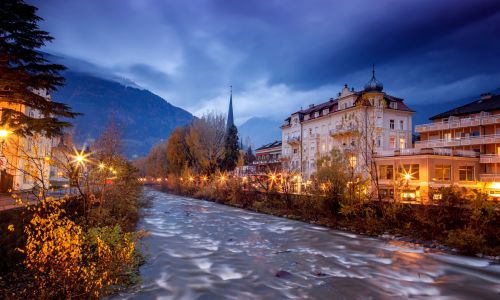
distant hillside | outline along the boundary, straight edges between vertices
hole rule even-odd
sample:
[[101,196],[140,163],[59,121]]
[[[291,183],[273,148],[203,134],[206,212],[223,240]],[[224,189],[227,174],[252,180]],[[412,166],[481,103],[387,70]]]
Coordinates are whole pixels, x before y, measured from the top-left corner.
[[[466,97],[448,102],[440,103],[436,103],[421,105],[413,105],[409,104],[409,107],[416,112],[413,118],[413,126],[420,124],[430,123],[429,118],[435,115],[466,104],[478,99],[480,96],[479,94]],[[500,94],[500,88],[491,91],[492,94]]]
[[240,126],[238,128],[239,135],[242,139],[245,144],[247,137],[251,139],[250,140],[254,150],[259,147],[265,144],[272,142],[276,140],[281,140],[281,131],[280,127],[283,122],[265,118],[255,118],[250,119]]
[[85,114],[72,121],[75,125],[76,142],[84,142],[97,138],[111,119],[112,117],[123,130],[126,155],[132,157],[145,155],[154,143],[166,138],[175,127],[187,124],[193,117],[190,113],[169,103],[160,97],[146,90],[123,85],[117,82],[100,78],[84,73],[68,71],[63,74],[66,79],[65,86],[52,95],[53,99],[70,105],[74,111]]

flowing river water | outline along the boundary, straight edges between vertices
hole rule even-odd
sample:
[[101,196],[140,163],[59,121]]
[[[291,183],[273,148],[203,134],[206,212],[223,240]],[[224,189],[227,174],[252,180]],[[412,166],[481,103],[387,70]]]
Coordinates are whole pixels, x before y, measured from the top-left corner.
[[500,299],[500,265],[483,259],[428,252],[421,247],[367,237],[226,206],[210,202],[172,195],[149,189],[144,192],[152,198],[152,207],[145,209],[145,215],[139,226],[152,234],[142,241],[147,260],[141,268],[142,284],[127,294],[115,295],[117,299],[341,299],[427,298],[432,299]]

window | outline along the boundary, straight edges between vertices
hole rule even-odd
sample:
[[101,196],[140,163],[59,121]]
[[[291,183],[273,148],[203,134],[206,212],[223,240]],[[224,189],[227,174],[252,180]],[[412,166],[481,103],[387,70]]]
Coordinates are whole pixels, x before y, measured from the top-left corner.
[[444,140],[447,141],[451,141],[452,139],[452,134],[450,133],[445,133],[444,136]]
[[395,121],[394,120],[390,120],[390,129],[393,130],[395,129]]
[[393,149],[397,148],[396,147],[396,139],[395,137],[391,137],[389,141],[389,147]]
[[407,180],[405,179],[412,180],[419,180],[419,164],[404,164],[399,167],[399,178],[402,179]]
[[451,165],[436,165],[435,168],[435,180],[442,181],[449,181],[451,177]]
[[459,169],[459,180],[462,181],[473,181],[474,179],[474,167],[472,166],[460,166]]
[[380,171],[379,178],[382,179],[392,180],[394,177],[394,169],[392,165],[381,165],[380,167]]
[[350,156],[349,159],[349,163],[352,168],[355,168],[357,164],[357,157],[355,156]]
[[378,138],[377,139],[377,147],[381,147],[381,141],[380,137]]
[[401,138],[399,139],[400,149],[405,149],[406,147],[406,140],[405,138]]
[[293,149],[293,153],[296,154],[298,151],[298,149]]
[[400,120],[400,130],[404,130],[404,121],[402,120]]

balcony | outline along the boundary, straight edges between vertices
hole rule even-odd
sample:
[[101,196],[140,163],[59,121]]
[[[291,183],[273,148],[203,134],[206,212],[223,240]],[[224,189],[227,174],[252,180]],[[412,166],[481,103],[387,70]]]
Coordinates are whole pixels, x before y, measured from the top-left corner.
[[483,182],[500,182],[500,174],[480,174],[480,181]]
[[443,130],[460,128],[477,126],[484,125],[496,124],[500,123],[500,115],[491,115],[472,118],[464,118],[462,119],[431,123],[418,125],[415,127],[415,131],[419,133],[426,132]]
[[376,156],[379,157],[405,156],[420,155],[430,155],[451,156],[468,157],[475,158],[479,157],[479,153],[474,151],[464,150],[455,150],[448,148],[405,148],[407,149],[393,150],[385,150],[377,151]]
[[356,126],[352,125],[344,126],[340,125],[337,125],[335,129],[331,129],[329,132],[331,136],[345,135],[358,134],[359,134],[359,132]]
[[417,141],[415,144],[415,148],[423,148],[446,147],[463,146],[485,144],[500,143],[500,134],[493,134],[491,135],[483,135],[477,136],[461,137],[450,139],[437,139],[421,141]]
[[299,145],[301,140],[300,136],[291,136],[287,138],[287,143],[291,145]]
[[263,165],[276,164],[281,163],[281,160],[279,159],[270,159],[268,160],[257,160],[252,163],[255,165]]
[[500,163],[500,154],[481,154],[480,157],[480,163],[486,163],[484,164],[491,163]]

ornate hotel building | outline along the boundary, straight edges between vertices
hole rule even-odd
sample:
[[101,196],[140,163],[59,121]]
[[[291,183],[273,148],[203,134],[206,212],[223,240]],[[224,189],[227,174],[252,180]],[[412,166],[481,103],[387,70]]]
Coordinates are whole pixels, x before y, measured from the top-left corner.
[[480,190],[489,194],[491,198],[500,199],[500,95],[483,94],[480,98],[470,103],[439,114],[430,118],[433,123],[418,125],[414,129],[420,136],[420,140],[412,144],[412,112],[401,99],[384,93],[382,84],[376,80],[374,72],[371,80],[367,83],[362,91],[355,91],[345,86],[335,99],[300,110],[290,115],[282,126],[282,164],[284,170],[299,172],[304,183],[312,178],[316,170],[316,161],[323,155],[327,155],[334,148],[342,150],[357,173],[366,178],[371,175],[371,191],[379,191],[380,198],[422,202],[438,200],[442,197],[438,189],[442,187],[457,186],[465,192],[473,190]]
[[425,202],[431,199],[439,200],[441,196],[437,188],[454,185],[463,188],[465,191],[475,189],[488,193],[491,198],[500,198],[500,95],[483,94],[480,98],[470,103],[439,114],[430,118],[433,123],[418,125],[414,128],[420,135],[420,141],[415,142],[415,148],[397,151],[391,155],[380,155],[376,158],[379,169],[381,192],[384,197],[403,199],[414,199],[418,201]]
[[350,164],[366,175],[366,166],[367,158],[371,160],[371,153],[380,153],[405,149],[412,146],[412,110],[408,108],[402,99],[383,92],[383,85],[375,77],[375,71],[373,70],[372,78],[361,91],[357,91],[345,85],[337,97],[317,105],[311,105],[306,109],[302,109],[290,115],[282,126],[282,146],[283,166],[284,170],[299,172],[304,180],[310,179],[316,171],[316,162],[318,158],[331,152],[334,147],[343,151],[348,155]]

